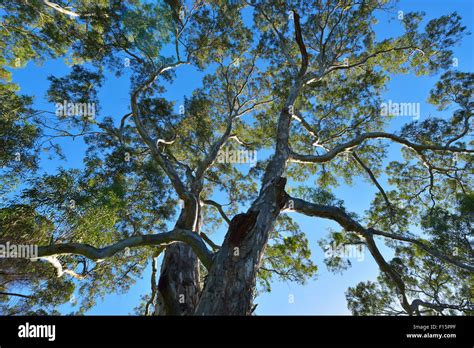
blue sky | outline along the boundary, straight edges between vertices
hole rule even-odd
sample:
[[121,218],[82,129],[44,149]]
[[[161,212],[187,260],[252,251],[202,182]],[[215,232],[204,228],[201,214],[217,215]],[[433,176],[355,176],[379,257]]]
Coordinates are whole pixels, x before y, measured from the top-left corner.
[[[323,262],[324,255],[316,241],[325,235],[328,227],[336,228],[339,226],[329,221],[299,216],[296,219],[310,241],[313,260],[319,267],[317,279],[313,280],[302,286],[293,283],[275,282],[272,286],[272,292],[263,294],[257,298],[257,314],[329,314],[350,314],[347,308],[344,293],[349,286],[355,286],[358,282],[375,279],[379,271],[371,256],[366,253],[363,261],[352,260],[353,267],[339,275],[328,272]],[[427,20],[456,11],[463,17],[463,24],[467,26],[469,31],[473,31],[474,3],[470,0],[406,0],[399,3],[391,21],[386,14],[379,16],[379,23],[376,27],[378,39],[399,34],[402,28],[400,23],[396,18],[396,11],[426,11]],[[21,93],[35,96],[35,106],[41,109],[54,111],[54,105],[44,99],[48,84],[48,75],[62,76],[68,73],[70,68],[60,60],[45,62],[40,66],[30,63],[26,68],[14,70],[13,78],[21,87]],[[439,76],[416,77],[409,74],[392,77],[384,97],[396,101],[421,103],[421,120],[430,116],[443,116],[432,106],[425,103],[429,92]],[[142,278],[125,294],[109,294],[87,314],[130,314],[138,304],[140,295],[149,293],[150,270],[148,267]],[[116,120],[128,111],[129,92],[127,74],[121,78],[109,77],[100,92],[101,116],[113,116]],[[376,191],[373,185],[359,179],[350,187],[343,184],[334,191],[338,198],[343,199],[348,210],[363,215],[364,210],[368,209]],[[188,66],[182,66],[176,72],[176,79],[168,89],[165,96],[171,100],[176,101],[176,109],[183,102],[184,96],[189,96],[195,88],[199,86],[201,74]],[[53,173],[58,167],[73,168],[81,168],[85,146],[81,139],[59,141],[63,148],[67,161],[42,158],[41,167],[47,172]],[[460,45],[454,48],[459,71],[472,71],[473,55],[473,36],[467,36]],[[407,117],[399,117],[394,119],[388,130],[398,130],[403,124],[412,121]],[[399,147],[392,146],[390,152],[390,160],[398,157]],[[222,240],[224,232],[218,230],[212,237],[217,243]],[[388,259],[391,253],[379,239],[378,244]],[[70,310],[70,305],[62,307],[65,314]],[[388,187],[383,177],[381,181],[383,186]],[[293,303],[289,302],[290,296],[294,299]]]

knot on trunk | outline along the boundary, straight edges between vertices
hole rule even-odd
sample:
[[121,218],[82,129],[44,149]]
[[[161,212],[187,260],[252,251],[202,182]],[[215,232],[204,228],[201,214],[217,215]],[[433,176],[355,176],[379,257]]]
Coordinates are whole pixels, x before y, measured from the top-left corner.
[[235,215],[232,219],[229,226],[229,242],[232,247],[239,246],[245,237],[251,229],[255,226],[257,218],[259,211],[251,211]]
[[285,188],[287,181],[288,180],[284,177],[279,177],[275,182],[275,187],[276,203],[280,210],[284,207],[288,199],[288,196],[286,192],[285,193]]

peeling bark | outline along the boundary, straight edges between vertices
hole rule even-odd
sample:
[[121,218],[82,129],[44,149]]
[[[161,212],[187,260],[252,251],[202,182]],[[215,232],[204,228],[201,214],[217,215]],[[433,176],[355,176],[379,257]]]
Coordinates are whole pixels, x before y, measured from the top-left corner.
[[[199,265],[199,261],[197,256],[189,245],[184,243],[175,243],[166,249],[161,268],[160,276],[158,284],[158,315],[189,315],[193,313],[198,301],[201,291]],[[200,207],[198,201],[195,196],[189,195],[189,197],[185,202],[176,225],[177,228],[187,228],[199,233]]]
[[199,280],[199,263],[196,255],[189,246],[183,243],[176,243],[167,248],[163,261],[158,286],[159,295],[158,296],[158,315],[189,315],[193,313],[198,301],[201,290]]
[[216,256],[213,265],[210,270],[203,292],[195,312],[196,315],[250,315],[253,308],[254,291],[256,284],[257,273],[260,266],[269,235],[284,203],[281,198],[285,196],[284,189],[287,179],[279,178],[270,184],[254,203],[247,213],[237,215],[232,221],[223,244]]

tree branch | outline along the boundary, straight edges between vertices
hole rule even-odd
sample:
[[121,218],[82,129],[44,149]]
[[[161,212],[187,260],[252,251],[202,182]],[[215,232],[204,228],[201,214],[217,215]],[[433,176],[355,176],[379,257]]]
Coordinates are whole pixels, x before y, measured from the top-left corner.
[[151,235],[143,235],[131,237],[120,241],[114,244],[101,248],[97,248],[87,244],[75,243],[56,244],[38,247],[38,257],[41,258],[47,256],[51,256],[65,254],[70,254],[81,255],[96,261],[111,257],[126,248],[130,248],[144,246],[152,246],[163,245],[178,242],[183,242],[191,246],[193,250],[202,262],[205,267],[209,269],[212,264],[213,254],[206,246],[202,238],[196,233],[189,230],[177,229],[168,232]]
[[388,139],[401,144],[411,149],[420,154],[425,150],[440,151],[444,151],[458,153],[474,153],[474,150],[463,149],[456,147],[414,143],[404,138],[391,133],[381,132],[369,132],[358,136],[350,141],[338,145],[323,155],[305,155],[296,153],[290,150],[290,157],[292,161],[304,163],[322,163],[330,161],[339,154],[347,150],[350,150],[356,147],[368,139]]
[[[282,51],[289,63],[291,68],[296,74],[297,71],[296,65],[297,67],[297,65],[290,53],[290,48],[289,50],[288,42],[284,35],[278,30],[275,24],[269,17],[261,7],[254,5],[252,6],[256,7],[259,10],[267,22],[269,23],[279,40]],[[252,5],[251,3],[247,2],[247,4]]]
[[412,310],[416,312],[419,310],[419,306],[427,307],[428,308],[433,309],[441,313],[444,309],[451,309],[461,311],[465,311],[469,310],[472,311],[473,309],[472,305],[470,306],[467,304],[463,306],[464,305],[454,305],[446,304],[440,303],[442,304],[436,304],[424,301],[419,299],[416,299],[412,301],[411,306]]
[[199,232],[200,235],[203,239],[214,251],[218,251],[220,248],[220,246],[214,243],[204,232]]
[[377,51],[371,54],[357,62],[352,64],[344,65],[345,64],[332,66],[322,74],[310,74],[305,80],[305,84],[308,85],[323,78],[325,76],[333,71],[338,70],[345,69],[349,69],[363,65],[370,59],[375,57],[381,54],[386,53],[393,51],[405,50],[410,49],[414,49],[414,46],[408,45],[410,46],[397,47],[393,47],[388,49],[382,50]]
[[156,297],[158,293],[157,283],[156,279],[157,269],[157,259],[158,257],[165,248],[163,246],[162,248],[158,248],[158,250],[154,252],[152,259],[152,264],[151,285],[151,293],[149,301],[147,301],[145,308],[145,316],[148,316],[150,313],[149,309],[152,304],[156,305]]
[[298,45],[301,55],[301,65],[300,69],[299,74],[298,74],[300,78],[304,76],[308,67],[309,63],[308,53],[307,52],[306,47],[303,40],[302,31],[300,21],[300,17],[298,13],[297,13],[295,9],[293,9],[295,30],[295,39]]
[[367,173],[374,184],[375,184],[379,191],[382,195],[387,206],[390,211],[393,212],[393,207],[390,201],[389,200],[387,195],[385,191],[378,181],[371,169],[364,163],[356,153],[357,152],[352,152],[352,155],[357,162]]
[[[195,173],[196,182],[201,181],[204,175],[216,159],[220,150],[230,137],[232,132],[234,119],[238,118],[247,112],[253,110],[258,105],[257,103],[241,112],[240,111],[241,106],[237,107],[238,99],[247,85],[254,70],[257,57],[257,53],[253,57],[251,67],[245,79],[240,87],[232,98],[232,102],[229,99],[227,123],[224,133],[213,143],[209,152],[205,158],[199,163]],[[230,83],[226,76],[226,87],[229,88]],[[266,103],[266,101],[261,103]]]
[[59,12],[67,15],[73,17],[77,17],[81,16],[79,14],[75,12],[62,7],[55,3],[53,3],[47,0],[43,0],[44,4]]
[[288,201],[294,202],[291,205],[294,211],[301,213],[305,215],[329,219],[335,221],[347,231],[353,231],[365,237],[373,235],[377,235],[417,245],[429,254],[443,261],[454,265],[465,270],[474,271],[474,266],[463,263],[438,251],[422,242],[413,238],[402,236],[373,229],[374,228],[365,228],[342,209],[337,207],[315,204],[296,198],[288,197]]
[[40,259],[48,262],[54,266],[56,268],[57,272],[57,278],[62,277],[63,274],[67,274],[79,280],[85,279],[84,278],[84,276],[78,274],[74,271],[69,269],[64,270],[58,258],[52,255],[50,256],[41,257]]
[[24,298],[28,298],[30,299],[35,297],[30,295],[25,295],[17,293],[5,292],[1,292],[0,290],[0,295],[8,296],[12,296]]
[[171,164],[158,150],[156,146],[156,141],[153,140],[144,126],[141,122],[138,104],[138,98],[139,94],[153,83],[159,75],[166,71],[188,63],[188,62],[177,61],[179,62],[162,67],[156,71],[144,82],[135,89],[132,94],[131,99],[132,115],[136,125],[139,134],[145,143],[150,149],[153,156],[169,177],[178,195],[181,199],[185,199],[187,195],[187,191],[185,186],[178,174],[176,170]]
[[207,200],[203,200],[203,203],[209,205],[213,206],[218,209],[218,210],[222,217],[227,223],[228,224],[230,224],[230,220],[227,216],[223,210],[222,205],[212,200],[208,199]]
[[457,267],[465,269],[474,272],[474,266],[468,265],[461,262],[449,256],[442,253],[420,241],[413,238],[398,235],[369,228],[370,233],[388,238],[406,242],[417,245],[422,249],[431,255],[439,259],[457,266]]

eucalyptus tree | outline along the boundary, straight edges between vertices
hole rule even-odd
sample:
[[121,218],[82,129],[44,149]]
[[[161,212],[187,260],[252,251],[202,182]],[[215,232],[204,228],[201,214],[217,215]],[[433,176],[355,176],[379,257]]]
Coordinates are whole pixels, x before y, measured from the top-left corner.
[[[472,150],[468,141],[472,119],[472,74],[452,70],[453,48],[466,32],[457,13],[425,21],[425,14],[396,12],[401,35],[382,39],[377,37],[377,14],[397,9],[386,0],[242,1],[98,1],[78,0],[74,2],[37,0],[2,3],[2,74],[8,80],[11,67],[19,67],[32,60],[65,58],[72,66],[68,76],[51,76],[46,96],[59,113],[35,109],[30,97],[20,95],[12,82],[2,83],[2,162],[4,201],[2,205],[0,240],[39,245],[37,259],[1,259],[0,287],[4,313],[51,313],[77,293],[82,297],[80,312],[92,307],[98,294],[127,289],[150,261],[152,270],[150,295],[137,300],[139,313],[170,315],[251,315],[257,290],[270,290],[272,277],[303,283],[316,274],[317,266],[312,262],[307,238],[318,238],[302,232],[294,218],[298,214],[335,221],[342,229],[329,233],[327,241],[338,246],[364,245],[382,272],[377,282],[361,283],[347,291],[348,305],[354,314],[378,314],[471,313],[470,292],[472,277]],[[443,73],[428,99],[447,116],[408,123],[395,133],[386,131],[396,112],[381,113],[382,93],[393,75],[409,73],[420,75]],[[58,139],[83,137],[87,147],[83,168],[46,173],[37,169],[44,149],[62,154]],[[379,190],[364,217],[348,211],[332,191],[333,187],[364,178]],[[114,75],[129,78],[129,108],[120,115],[108,116],[101,113],[100,87]],[[202,74],[202,82],[175,112],[173,101],[165,99],[178,70],[189,66]],[[223,153],[263,153],[250,169],[237,165]],[[339,272],[350,265],[334,254],[325,260],[329,268]],[[376,244],[382,240],[395,252],[393,259],[388,261]],[[226,229],[224,241],[218,246],[212,239],[212,231]],[[402,152],[398,160],[387,155],[389,144]],[[93,105],[93,109],[70,110],[69,105]],[[391,191],[386,190],[380,176],[387,178]],[[13,178],[22,179],[23,185],[15,188]],[[13,291],[22,288],[31,290],[28,295]],[[164,254],[159,271],[158,255]]]

